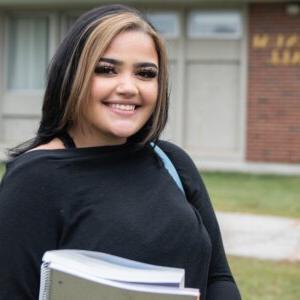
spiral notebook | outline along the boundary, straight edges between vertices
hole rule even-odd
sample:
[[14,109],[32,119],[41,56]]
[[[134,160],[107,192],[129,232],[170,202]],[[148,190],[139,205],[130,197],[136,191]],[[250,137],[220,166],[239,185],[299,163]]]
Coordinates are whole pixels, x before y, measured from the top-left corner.
[[104,253],[98,252],[79,250],[55,250],[46,252],[43,257],[43,262],[41,268],[41,279],[39,300],[102,300],[100,299],[110,300],[199,300],[199,289],[184,288],[184,270],[182,269],[158,266],[139,262]]

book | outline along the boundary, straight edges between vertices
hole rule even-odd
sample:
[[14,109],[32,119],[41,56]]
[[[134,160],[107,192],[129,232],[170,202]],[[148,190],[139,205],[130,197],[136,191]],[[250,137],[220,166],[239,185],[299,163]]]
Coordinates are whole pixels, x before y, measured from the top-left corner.
[[153,265],[140,262],[104,253],[84,250],[55,250],[44,253],[41,269],[41,282],[40,287],[39,300],[149,300],[199,300],[200,294],[199,289],[187,288],[184,287],[184,269]]

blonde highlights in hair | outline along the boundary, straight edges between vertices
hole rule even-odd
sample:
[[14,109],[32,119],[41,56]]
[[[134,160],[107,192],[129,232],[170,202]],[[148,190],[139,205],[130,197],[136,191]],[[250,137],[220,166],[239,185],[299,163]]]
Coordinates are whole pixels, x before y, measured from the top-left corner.
[[[152,140],[156,140],[164,128],[167,119],[168,109],[168,81],[167,60],[166,49],[163,41],[154,29],[144,20],[138,15],[132,12],[118,12],[120,13],[111,14],[93,22],[88,26],[79,38],[77,45],[78,46],[82,37],[89,31],[91,31],[85,43],[81,53],[72,84],[66,107],[60,125],[61,128],[66,128],[66,124],[74,124],[78,123],[82,116],[87,101],[90,97],[91,83],[94,71],[101,57],[109,46],[113,39],[121,32],[131,30],[138,30],[150,35],[154,42],[159,60],[158,89],[158,96],[155,109],[152,115],[149,127],[140,142],[145,143]],[[66,73],[70,72],[70,66],[73,60],[71,59]],[[75,48],[72,55],[75,56]],[[66,74],[65,79],[70,75]]]

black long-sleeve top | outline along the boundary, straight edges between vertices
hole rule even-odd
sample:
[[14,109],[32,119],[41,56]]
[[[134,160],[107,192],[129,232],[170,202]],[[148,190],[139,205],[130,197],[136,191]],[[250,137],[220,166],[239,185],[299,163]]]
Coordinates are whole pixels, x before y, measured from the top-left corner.
[[173,267],[184,268],[186,272],[185,282],[187,287],[200,288],[201,300],[239,300],[240,296],[226,260],[219,229],[209,197],[197,169],[188,155],[178,147],[168,142],[159,142],[160,146],[167,154],[174,164],[182,181],[186,193],[185,197],[150,146],[143,147],[130,143],[116,146],[47,150],[36,150],[23,154],[9,163],[0,187],[0,300],[38,300],[40,268],[43,253],[48,250],[59,249],[83,249],[104,252],[148,263]]

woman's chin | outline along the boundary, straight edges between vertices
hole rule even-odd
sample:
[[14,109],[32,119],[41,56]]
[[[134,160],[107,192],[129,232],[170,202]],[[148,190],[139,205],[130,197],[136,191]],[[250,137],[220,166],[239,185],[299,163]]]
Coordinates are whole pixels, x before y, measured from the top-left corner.
[[137,133],[138,130],[132,130],[123,128],[120,130],[114,130],[113,134],[114,136],[119,138],[122,139],[122,138],[126,139],[132,136],[136,133]]

